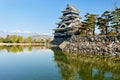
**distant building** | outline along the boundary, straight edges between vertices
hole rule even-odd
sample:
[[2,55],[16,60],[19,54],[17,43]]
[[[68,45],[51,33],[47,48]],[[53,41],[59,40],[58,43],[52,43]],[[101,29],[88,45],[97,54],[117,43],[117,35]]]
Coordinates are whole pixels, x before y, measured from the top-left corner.
[[77,31],[78,33],[81,27],[81,23],[80,19],[81,17],[79,15],[80,11],[73,6],[68,4],[65,10],[62,11],[63,15],[64,16],[60,17],[61,21],[56,24],[58,25],[57,28],[53,29],[54,31],[54,38],[58,38],[59,36],[59,38],[70,37],[74,34],[77,34]]

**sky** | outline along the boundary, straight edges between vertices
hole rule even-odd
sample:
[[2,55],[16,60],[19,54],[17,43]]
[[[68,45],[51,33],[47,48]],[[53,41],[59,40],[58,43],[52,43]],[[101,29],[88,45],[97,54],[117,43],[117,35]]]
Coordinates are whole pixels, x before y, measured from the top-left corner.
[[0,0],[0,31],[23,32],[29,33],[30,32],[38,33],[43,34],[52,34],[53,32],[52,28],[53,29],[57,27],[56,23],[60,21],[59,17],[63,16],[62,15],[61,11],[65,9],[67,4],[70,4],[74,6],[78,9],[80,10],[80,15],[84,20],[84,15],[89,12],[90,13],[98,14],[102,14],[105,10],[114,10],[115,6],[114,5],[116,1],[118,1],[117,4],[118,7],[120,7],[120,2],[119,0]]

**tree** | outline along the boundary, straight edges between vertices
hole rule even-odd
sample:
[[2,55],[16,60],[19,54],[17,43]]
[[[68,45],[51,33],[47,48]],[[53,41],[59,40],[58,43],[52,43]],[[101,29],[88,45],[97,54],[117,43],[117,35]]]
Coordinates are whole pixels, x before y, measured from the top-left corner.
[[23,41],[24,43],[24,39],[23,36],[18,36],[18,42],[22,43]]
[[33,40],[31,36],[30,36],[27,38],[27,42],[32,42],[32,40]]
[[3,42],[8,43],[12,42],[10,36],[11,35],[7,35]]
[[11,36],[11,41],[15,43],[16,41],[17,43],[18,37],[19,36],[14,35]]
[[[108,28],[110,27],[110,23],[112,19],[111,11],[105,11],[101,16],[103,22],[104,20],[104,24],[103,24],[105,28],[105,35],[109,34],[108,33]],[[101,27],[103,27],[102,25]]]
[[95,35],[95,30],[97,18],[98,15],[96,14],[92,14],[88,13],[85,15],[86,19],[83,23],[83,27],[86,28],[86,35],[87,33],[88,32],[93,34],[91,35]]
[[112,19],[113,29],[114,27],[117,35],[119,31],[117,30],[120,29],[120,8],[116,8],[113,12],[112,10],[112,17],[113,15]]
[[100,17],[98,19],[97,25],[99,26],[98,29],[100,29],[100,35],[105,35],[106,33],[106,26],[105,28],[106,24],[106,20],[104,18]]
[[0,42],[4,42],[4,38],[2,37],[0,37]]
[[82,21],[82,28],[80,32],[80,35],[84,35],[82,36],[86,35],[86,37],[88,33],[87,33],[89,29],[88,28],[88,24],[85,20],[83,23]]

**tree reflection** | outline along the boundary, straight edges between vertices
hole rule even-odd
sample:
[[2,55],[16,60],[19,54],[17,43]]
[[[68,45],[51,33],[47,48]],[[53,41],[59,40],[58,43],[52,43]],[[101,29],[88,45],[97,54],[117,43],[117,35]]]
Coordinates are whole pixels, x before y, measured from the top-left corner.
[[62,80],[120,80],[120,58],[114,57],[100,56],[96,55],[80,54],[67,53],[63,53],[59,48],[52,48],[52,49],[54,52],[54,59],[57,64],[57,65],[60,69],[61,77],[62,75]]
[[28,51],[31,52],[32,50],[32,46],[28,46]]
[[29,52],[30,52],[34,49],[32,48],[41,49],[45,48],[45,46],[19,46],[11,45],[9,46],[0,46],[0,50],[6,50],[8,52],[18,53],[19,52],[24,52],[24,49],[26,49],[26,47]]
[[9,45],[11,46],[0,46],[1,47],[3,48],[1,49],[0,50],[4,50],[3,49],[7,50],[7,52],[11,52],[15,53],[19,52],[23,52],[25,47],[23,46],[13,46]]

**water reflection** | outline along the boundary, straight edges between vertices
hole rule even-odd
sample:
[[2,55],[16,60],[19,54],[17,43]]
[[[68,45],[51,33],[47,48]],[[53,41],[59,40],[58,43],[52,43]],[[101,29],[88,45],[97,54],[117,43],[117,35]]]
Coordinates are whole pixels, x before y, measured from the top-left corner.
[[8,52],[14,52],[12,53],[23,52],[25,50],[23,49],[27,49],[30,53],[33,49],[33,48],[40,49],[48,48],[45,46],[0,46],[0,52],[2,50],[6,50]]
[[[42,54],[36,54],[36,56],[35,58],[35,54],[31,55],[25,55],[17,56],[13,54],[14,58],[10,58],[10,56],[9,54],[3,58],[2,54],[1,57],[2,59],[0,60],[4,70],[6,70],[6,69],[5,60],[9,60],[8,61],[13,59],[13,62],[18,60],[14,60],[15,57],[18,57],[15,59],[20,59],[17,63],[18,63],[23,66],[24,64],[28,64],[26,62],[26,60],[30,61],[28,65],[30,68],[30,66],[32,67],[34,63],[34,66],[42,67],[41,69],[39,68],[32,68],[33,71],[39,71],[40,75],[43,75],[43,73],[45,71],[48,69],[50,70],[50,72],[52,68],[53,73],[51,72],[51,75],[53,78],[55,76],[52,76],[53,74],[55,75],[59,75],[60,73],[61,77],[61,79],[60,78],[60,77],[56,76],[58,78],[54,80],[56,80],[120,80],[120,58],[114,57],[110,57],[94,55],[80,54],[76,54],[64,53],[58,48],[52,48],[52,49],[54,53],[54,61],[56,62],[51,61],[53,57],[52,58],[53,54],[46,54],[44,50],[44,52],[39,52]],[[6,50],[8,54],[10,52],[14,53],[21,52],[22,52],[26,49],[30,51],[28,52],[34,51],[31,53],[37,53],[36,51],[36,49],[44,49],[47,47],[43,46],[0,46],[0,50]],[[49,76],[50,77],[47,72],[44,73],[45,76]],[[53,66],[55,65],[50,65],[53,64],[56,63],[57,65],[57,67]],[[21,68],[22,67],[16,66],[19,67],[18,69],[22,69]],[[59,74],[58,74],[57,69],[59,70]],[[22,57],[25,56],[26,56],[26,58]],[[6,62],[7,65],[9,63],[7,62]],[[36,64],[36,62],[38,63],[40,64]],[[47,79],[45,80],[48,80],[48,78],[46,77]],[[46,67],[43,66],[47,65],[46,66]],[[9,68],[11,69],[13,67]],[[1,68],[0,68],[1,70],[3,69]],[[41,71],[42,70],[43,71],[42,73]],[[32,72],[31,75],[33,75]],[[52,52],[47,52],[50,53]],[[29,60],[27,59],[30,58]],[[38,69],[39,69],[41,70],[37,70]],[[14,62],[13,64],[15,64]],[[12,66],[14,65],[10,65]],[[40,59],[42,60],[39,60]],[[22,62],[19,62],[20,61]]]
[[0,76],[0,80],[60,80],[60,76],[57,66],[56,68],[56,63],[52,60],[54,59],[53,56],[53,52],[49,49],[48,49],[44,46],[0,46]]
[[58,68],[60,69],[60,73],[62,77],[62,80],[120,80],[120,58],[111,57],[101,56],[94,55],[80,54],[79,55],[77,54],[64,53],[58,48],[52,48],[52,49],[54,52],[54,59],[57,64]]

